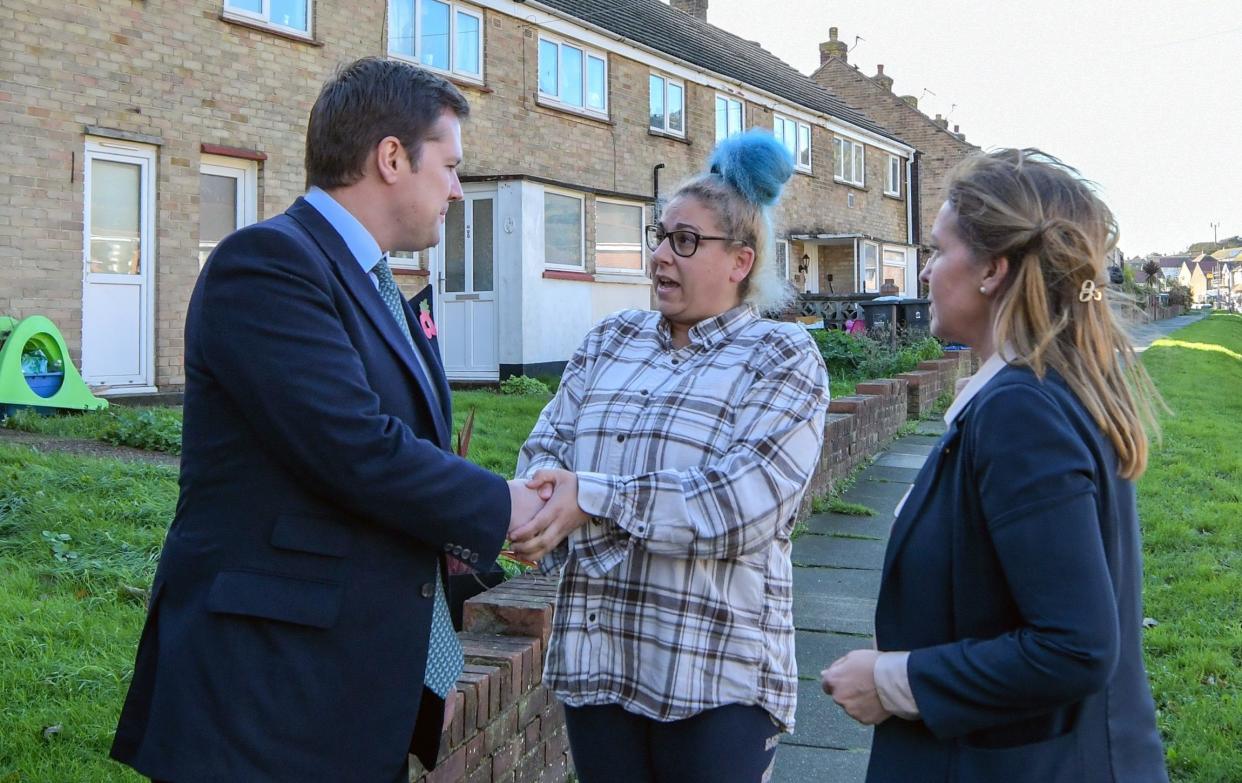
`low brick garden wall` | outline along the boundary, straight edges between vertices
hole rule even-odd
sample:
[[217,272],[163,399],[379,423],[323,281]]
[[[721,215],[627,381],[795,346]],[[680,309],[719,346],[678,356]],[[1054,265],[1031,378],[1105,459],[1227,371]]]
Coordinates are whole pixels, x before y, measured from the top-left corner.
[[[465,602],[461,638],[467,664],[456,690],[457,711],[451,726],[443,739],[437,768],[428,774],[411,756],[411,783],[557,783],[568,780],[573,771],[561,704],[542,685],[542,663],[550,633],[557,579],[529,574],[506,582]],[[973,371],[971,351],[956,351],[920,364],[918,370],[890,379],[871,380],[856,385],[855,394],[830,401],[821,458],[802,504],[801,516],[808,516],[813,498],[831,491],[836,484],[877,453],[908,419],[925,416],[945,390],[952,392],[957,379]]]

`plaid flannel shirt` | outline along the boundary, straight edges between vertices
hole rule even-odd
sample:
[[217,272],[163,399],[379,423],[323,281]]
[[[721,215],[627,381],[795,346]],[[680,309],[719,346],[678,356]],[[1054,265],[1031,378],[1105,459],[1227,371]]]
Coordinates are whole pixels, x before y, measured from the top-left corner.
[[744,304],[691,328],[689,346],[674,349],[667,322],[656,312],[624,311],[597,324],[568,364],[556,396],[544,410],[519,456],[518,475],[528,477],[542,467],[568,468],[578,474],[580,507],[593,517],[550,556],[546,567],[563,566],[544,676],[545,683],[569,706],[613,704],[661,721],[678,720],[727,703],[759,704],[787,731],[793,728],[797,686],[792,613],[791,534],[799,504],[821,450],[828,391],[825,367],[813,340],[800,326],[763,319]]

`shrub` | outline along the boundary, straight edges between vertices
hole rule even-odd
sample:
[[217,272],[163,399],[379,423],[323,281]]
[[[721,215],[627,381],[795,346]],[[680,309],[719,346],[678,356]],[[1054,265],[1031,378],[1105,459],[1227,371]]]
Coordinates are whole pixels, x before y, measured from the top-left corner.
[[181,453],[182,420],[179,410],[162,408],[134,409],[130,408],[121,408],[109,412],[109,422],[100,435],[100,440],[117,445],[176,454]]
[[547,385],[540,380],[523,375],[509,377],[500,383],[500,390],[503,395],[531,395],[540,394],[547,395],[551,393]]

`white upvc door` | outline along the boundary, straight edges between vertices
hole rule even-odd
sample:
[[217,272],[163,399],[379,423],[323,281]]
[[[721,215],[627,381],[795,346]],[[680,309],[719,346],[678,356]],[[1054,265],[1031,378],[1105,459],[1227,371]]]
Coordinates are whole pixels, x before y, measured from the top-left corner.
[[84,166],[84,225],[82,343],[82,374],[88,385],[108,388],[108,393],[134,393],[154,391],[154,300],[156,149],[152,146],[88,138]]
[[499,378],[496,279],[496,190],[466,193],[463,201],[452,203],[445,219],[443,240],[432,255],[437,329],[446,374],[450,380],[495,380]]
[[238,229],[257,222],[257,164],[253,161],[221,156],[203,155],[200,162],[199,241],[199,268],[201,269],[214,247],[224,238]]

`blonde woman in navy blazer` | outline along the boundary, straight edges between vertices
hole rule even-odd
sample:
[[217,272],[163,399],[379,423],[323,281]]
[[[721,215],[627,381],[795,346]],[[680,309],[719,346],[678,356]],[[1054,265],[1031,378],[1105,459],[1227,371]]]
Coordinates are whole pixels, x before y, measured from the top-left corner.
[[822,672],[822,687],[855,719],[875,726],[868,783],[940,781],[1026,783],[1142,783],[1168,780],[1142,655],[1141,548],[1133,482],[1145,469],[1154,390],[1101,294],[1108,251],[1116,244],[1114,216],[1073,170],[1037,150],[1003,150],[967,159],[950,176],[948,195],[932,230],[934,254],[920,277],[930,286],[932,333],[971,346],[985,361],[945,416],[949,429],[933,450],[897,515],[886,555],[876,614],[876,649],[851,651]]

